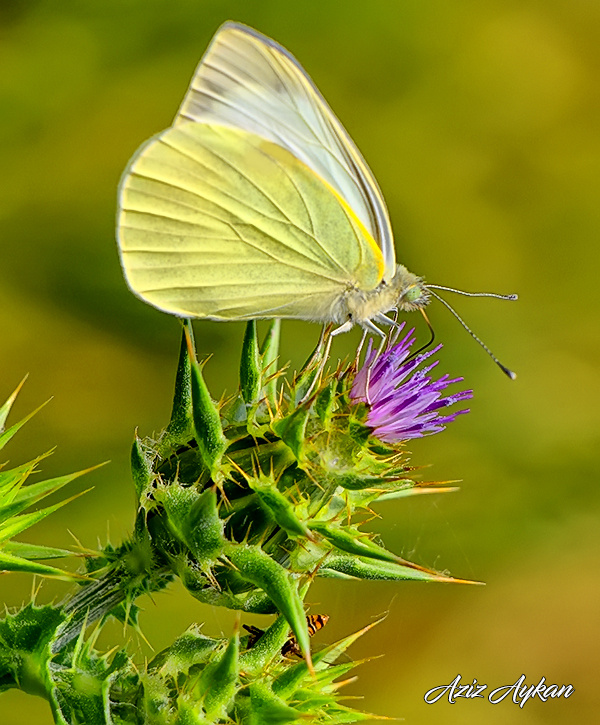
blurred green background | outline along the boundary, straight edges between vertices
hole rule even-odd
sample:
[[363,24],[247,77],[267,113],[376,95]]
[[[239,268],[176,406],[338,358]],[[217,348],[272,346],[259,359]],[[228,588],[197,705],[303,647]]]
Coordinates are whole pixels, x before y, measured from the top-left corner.
[[[362,667],[348,694],[364,695],[363,709],[417,723],[591,723],[597,718],[600,635],[599,436],[600,403],[598,318],[600,135],[600,4],[587,0],[503,1],[391,0],[220,1],[97,0],[81,3],[4,0],[0,5],[1,256],[0,261],[0,397],[4,400],[27,371],[30,376],[15,408],[13,422],[51,395],[54,400],[13,440],[7,454],[15,465],[58,444],[57,452],[41,466],[49,477],[108,460],[112,461],[85,481],[96,488],[32,531],[28,540],[61,546],[72,543],[68,529],[86,545],[119,540],[130,531],[135,509],[127,462],[135,426],[143,436],[161,430],[169,414],[179,335],[178,322],[133,298],[122,280],[114,239],[115,194],[121,171],[139,143],[170,124],[198,61],[216,28],[228,18],[242,21],[277,39],[300,59],[365,155],[385,194],[395,229],[398,260],[431,282],[467,289],[520,293],[519,303],[452,298],[457,309],[519,378],[510,383],[438,303],[428,310],[443,348],[443,369],[463,376],[476,393],[470,412],[441,435],[413,443],[414,463],[434,466],[424,473],[431,479],[463,479],[460,493],[380,505],[384,519],[372,523],[390,548],[423,564],[488,583],[486,587],[319,581],[309,595],[314,610],[332,616],[321,642],[345,635],[387,610],[388,618],[353,649],[354,656],[386,655]],[[495,687],[514,683],[521,676],[575,686],[570,700],[492,705],[483,700],[425,705],[422,695],[433,686],[447,684],[458,674]],[[176,587],[145,602],[141,626],[153,647],[160,650],[194,621],[204,622],[207,634],[230,633],[232,614],[203,606]],[[235,389],[242,325],[205,323],[196,325],[199,353],[213,355],[204,372],[214,396]],[[0,697],[0,721],[5,725],[52,722],[46,702],[12,691]],[[315,343],[319,328],[307,323],[284,323],[282,358],[298,366]],[[11,607],[30,597],[31,579],[5,575],[0,583],[2,599]],[[336,341],[334,357],[349,354],[360,336],[357,331]],[[63,594],[64,584],[43,585],[38,602]],[[105,635],[106,646],[123,635],[116,626]]]

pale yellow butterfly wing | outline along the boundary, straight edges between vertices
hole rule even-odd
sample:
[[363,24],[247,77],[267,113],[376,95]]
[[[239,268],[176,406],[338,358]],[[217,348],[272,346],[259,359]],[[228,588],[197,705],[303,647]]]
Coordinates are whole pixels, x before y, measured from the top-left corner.
[[202,123],[216,123],[252,132],[285,148],[334,188],[352,209],[381,249],[385,264],[384,279],[389,282],[395,272],[395,252],[390,222],[384,199],[373,175],[359,151],[316,87],[300,65],[284,48],[269,38],[245,26],[235,23],[226,23],[217,32],[199,65],[174,123],[190,120]]
[[223,320],[276,317],[322,320],[333,320],[336,304],[351,285],[366,291],[375,288],[383,276],[384,264],[382,253],[360,220],[334,189],[287,150],[244,130],[204,123],[182,122],[150,140],[134,156],[121,181],[118,232],[122,263],[128,284],[137,295],[158,308],[179,315]]

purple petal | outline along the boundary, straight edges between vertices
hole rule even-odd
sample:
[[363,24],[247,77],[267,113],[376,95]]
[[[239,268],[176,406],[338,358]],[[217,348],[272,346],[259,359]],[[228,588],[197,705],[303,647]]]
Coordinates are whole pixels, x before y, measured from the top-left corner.
[[435,381],[428,375],[438,364],[440,360],[433,360],[426,365],[422,364],[441,349],[442,344],[429,351],[410,358],[410,350],[415,341],[414,329],[410,330],[400,341],[396,342],[403,327],[403,322],[395,333],[394,344],[381,352],[375,349],[370,340],[363,366],[355,376],[350,395],[353,400],[365,402],[370,406],[366,424],[373,429],[373,434],[384,442],[393,443],[439,432],[459,414],[466,413],[467,409],[440,415],[436,412],[463,400],[470,399],[473,394],[470,389],[444,396],[447,387],[464,379],[460,377],[452,378],[446,373]]

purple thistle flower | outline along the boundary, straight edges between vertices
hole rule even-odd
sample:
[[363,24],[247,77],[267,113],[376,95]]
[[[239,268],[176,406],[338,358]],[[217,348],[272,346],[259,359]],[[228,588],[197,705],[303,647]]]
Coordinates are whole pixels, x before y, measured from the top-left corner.
[[[449,385],[463,380],[462,376],[451,380],[446,373],[435,381],[427,375],[440,361],[436,361],[418,369],[421,364],[441,348],[441,344],[428,352],[409,359],[411,348],[415,340],[413,327],[400,342],[385,350],[378,356],[370,341],[364,365],[355,376],[350,394],[354,401],[367,403],[369,410],[366,422],[377,438],[386,443],[394,443],[439,432],[458,415],[469,412],[467,408],[443,415],[437,412],[459,401],[472,398],[472,390],[465,390],[445,397],[441,395]],[[399,326],[395,340],[403,327],[404,323]]]

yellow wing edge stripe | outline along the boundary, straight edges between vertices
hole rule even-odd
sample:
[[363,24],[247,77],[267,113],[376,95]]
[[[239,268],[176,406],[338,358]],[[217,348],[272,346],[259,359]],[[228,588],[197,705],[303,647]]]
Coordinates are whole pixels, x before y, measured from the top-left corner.
[[334,196],[339,202],[352,221],[356,224],[362,233],[373,253],[377,266],[378,276],[377,285],[383,280],[385,269],[385,261],[381,249],[373,237],[369,232],[366,227],[349,205],[336,189],[318,174],[311,169],[312,172]]

